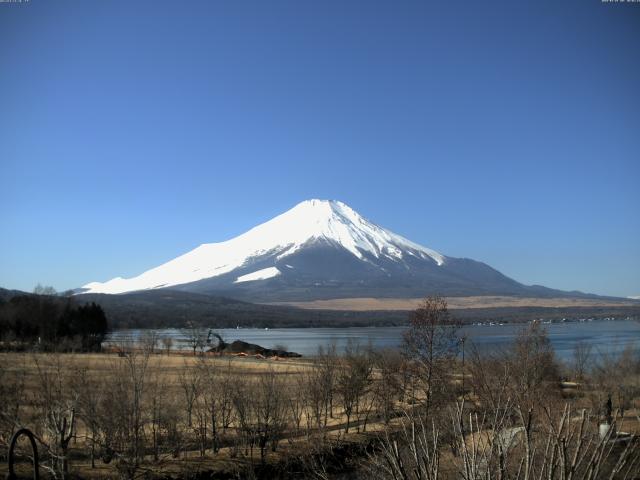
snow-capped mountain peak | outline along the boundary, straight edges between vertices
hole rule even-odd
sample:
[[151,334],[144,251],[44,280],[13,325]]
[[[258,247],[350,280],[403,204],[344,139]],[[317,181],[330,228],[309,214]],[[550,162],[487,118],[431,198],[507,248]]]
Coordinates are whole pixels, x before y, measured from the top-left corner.
[[321,239],[336,243],[361,259],[365,252],[377,257],[383,255],[401,258],[404,249],[416,250],[432,258],[439,264],[444,263],[444,256],[432,250],[425,248],[368,221],[347,205],[339,201],[311,199],[300,203],[290,210],[270,221],[256,227],[232,241],[242,240],[254,245],[268,239],[267,245],[288,246],[278,257],[281,258],[292,253],[310,241]]
[[[82,293],[118,293],[175,286],[220,276],[251,264],[256,259],[272,256],[275,263],[314,243],[322,242],[342,248],[358,259],[366,262],[380,258],[400,262],[407,256],[428,260],[441,267],[447,258],[437,252],[412,242],[367,220],[347,205],[339,201],[311,199],[300,203],[288,211],[230,240],[218,243],[203,244],[191,251],[160,266],[147,271],[136,277],[127,279],[119,277],[103,283],[93,282],[83,286]],[[235,283],[262,280],[278,276],[281,272],[273,264],[258,271],[241,275],[235,279]]]

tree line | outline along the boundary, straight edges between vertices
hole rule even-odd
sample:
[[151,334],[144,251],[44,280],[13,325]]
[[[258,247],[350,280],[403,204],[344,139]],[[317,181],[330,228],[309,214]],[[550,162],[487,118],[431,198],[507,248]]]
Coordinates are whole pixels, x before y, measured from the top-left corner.
[[33,294],[16,295],[5,301],[0,299],[0,345],[6,350],[38,348],[42,350],[61,350],[92,351],[99,350],[109,328],[107,319],[102,307],[94,303],[77,304],[72,296],[59,296],[53,289],[37,286]]

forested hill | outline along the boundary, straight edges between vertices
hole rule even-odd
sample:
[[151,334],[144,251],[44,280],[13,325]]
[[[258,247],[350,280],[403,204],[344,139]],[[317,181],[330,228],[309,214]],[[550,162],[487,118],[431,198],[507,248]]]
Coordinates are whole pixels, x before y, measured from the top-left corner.
[[99,350],[103,339],[109,329],[108,321],[101,306],[93,302],[77,302],[75,298],[48,294],[31,294],[20,292],[3,290],[0,293],[0,346],[4,349],[14,350],[36,346],[43,350],[69,350],[82,351]]

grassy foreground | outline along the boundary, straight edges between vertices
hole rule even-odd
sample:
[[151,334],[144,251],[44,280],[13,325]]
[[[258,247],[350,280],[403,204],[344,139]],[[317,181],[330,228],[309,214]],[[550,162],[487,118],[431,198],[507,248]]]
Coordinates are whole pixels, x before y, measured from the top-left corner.
[[[120,353],[0,353],[0,444],[6,446],[17,427],[26,426],[38,437],[43,475],[53,478],[335,478],[349,471],[349,478],[381,479],[402,478],[454,479],[476,462],[475,471],[495,468],[515,479],[523,461],[533,473],[537,467],[551,480],[568,480],[548,466],[561,460],[548,445],[557,445],[573,455],[601,455],[603,477],[577,467],[572,479],[635,479],[634,467],[640,473],[640,427],[640,358],[632,349],[618,357],[597,357],[577,347],[574,363],[558,365],[543,330],[534,325],[520,335],[508,352],[483,355],[468,351],[464,364],[453,352],[427,355],[435,349],[434,330],[415,328],[407,342],[410,358],[397,351],[371,351],[352,344],[343,356],[330,349],[308,359],[276,359],[168,353],[143,347]],[[28,450],[21,440],[18,472],[29,473]],[[618,476],[614,468],[622,453],[617,444],[632,448]],[[600,441],[598,426],[605,421],[614,424],[608,437]],[[396,469],[411,465],[413,474],[398,477]],[[635,440],[616,443],[620,431],[632,435]],[[484,455],[469,456],[469,451],[484,451]],[[425,349],[425,339],[433,342]]]

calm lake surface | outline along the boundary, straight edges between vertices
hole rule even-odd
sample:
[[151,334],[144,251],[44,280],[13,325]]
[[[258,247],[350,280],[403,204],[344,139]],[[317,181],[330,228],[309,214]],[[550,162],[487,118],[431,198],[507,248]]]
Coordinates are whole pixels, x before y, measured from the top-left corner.
[[[279,346],[306,356],[315,354],[320,346],[325,346],[335,343],[340,351],[344,349],[349,340],[355,341],[366,347],[370,342],[375,348],[393,348],[401,345],[403,333],[407,327],[356,327],[352,328],[298,328],[276,329],[216,329],[226,342],[241,340],[268,348]],[[575,346],[579,341],[593,345],[593,353],[620,353],[628,344],[640,349],[640,322],[635,320],[594,320],[592,321],[556,323],[544,325],[556,353],[561,360],[570,360]],[[482,351],[506,348],[518,333],[527,324],[505,324],[503,325],[471,325],[461,328],[460,335],[467,335],[467,346],[472,344]],[[111,333],[105,343],[118,343],[135,341],[145,334],[146,330],[122,330]],[[188,332],[180,329],[155,330],[160,337],[169,336],[173,338],[174,348],[187,349]]]

